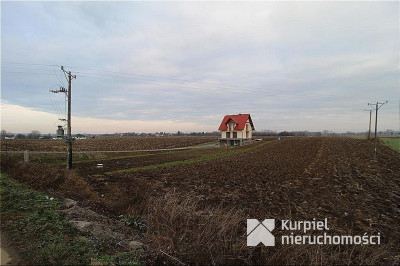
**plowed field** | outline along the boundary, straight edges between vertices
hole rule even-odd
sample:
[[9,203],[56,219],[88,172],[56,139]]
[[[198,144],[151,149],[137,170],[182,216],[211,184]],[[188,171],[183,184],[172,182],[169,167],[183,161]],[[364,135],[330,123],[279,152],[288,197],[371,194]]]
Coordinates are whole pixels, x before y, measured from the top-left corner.
[[[400,217],[400,154],[383,145],[378,145],[377,160],[373,160],[373,143],[368,141],[346,138],[292,138],[240,148],[245,152],[227,154],[221,158],[211,156],[225,151],[220,149],[204,151],[180,151],[165,155],[160,154],[116,160],[103,170],[90,169],[90,165],[80,164],[75,171],[87,186],[84,191],[78,187],[55,186],[52,182],[48,187],[60,194],[79,199],[85,198],[95,209],[116,214],[127,214],[143,217],[148,222],[147,243],[151,251],[147,262],[191,263],[288,264],[352,264],[399,263],[400,230],[398,225]],[[248,218],[262,219],[321,220],[328,218],[331,234],[347,235],[380,234],[382,243],[378,246],[368,245],[301,245],[283,246],[278,244],[274,247],[246,247],[246,222]],[[211,159],[181,165],[160,167],[160,163],[187,160],[201,156]],[[154,168],[123,172],[117,170],[135,168],[154,164]],[[24,180],[32,185],[33,181]]]
[[[171,136],[167,137],[100,137],[93,139],[85,139],[75,140],[73,143],[73,151],[119,151],[140,150],[157,149],[186,147],[212,141],[216,141],[218,137],[178,137]],[[14,140],[2,140],[1,145],[1,150],[18,151],[28,150],[33,151],[66,151],[66,144],[63,140],[31,139],[16,139]]]

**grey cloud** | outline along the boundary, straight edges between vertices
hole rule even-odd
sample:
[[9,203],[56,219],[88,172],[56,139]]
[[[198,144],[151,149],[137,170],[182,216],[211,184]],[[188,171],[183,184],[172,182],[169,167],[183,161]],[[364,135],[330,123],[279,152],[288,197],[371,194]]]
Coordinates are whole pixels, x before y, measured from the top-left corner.
[[[368,101],[385,99],[398,100],[399,90],[399,14],[398,3],[390,2],[231,2],[188,2],[163,3],[159,2],[75,2],[68,4],[62,2],[28,3],[4,3],[2,10],[2,61],[67,65],[79,77],[73,81],[73,110],[77,116],[126,120],[139,119],[147,121],[170,120],[220,123],[217,118],[227,113],[252,112],[258,128],[279,128],[279,121],[286,121],[288,129],[305,125],[312,130],[322,130],[322,126],[331,126],[332,131],[348,125],[350,130],[363,130],[361,124],[351,123],[363,115],[362,110]],[[12,103],[47,111],[53,110],[48,99],[48,89],[58,85],[64,85],[60,69],[39,72],[39,66],[22,65],[24,71],[37,72],[46,74],[11,74],[8,68],[17,66],[2,64],[2,98]],[[193,80],[189,82],[89,70],[84,67],[120,72]],[[394,104],[386,111],[391,115],[383,125],[387,126],[397,119]],[[22,19],[30,10],[34,15],[30,18]],[[8,11],[19,11],[10,16]],[[37,93],[27,97],[32,90]],[[349,123],[342,123],[347,116]],[[325,122],[328,117],[332,122]]]

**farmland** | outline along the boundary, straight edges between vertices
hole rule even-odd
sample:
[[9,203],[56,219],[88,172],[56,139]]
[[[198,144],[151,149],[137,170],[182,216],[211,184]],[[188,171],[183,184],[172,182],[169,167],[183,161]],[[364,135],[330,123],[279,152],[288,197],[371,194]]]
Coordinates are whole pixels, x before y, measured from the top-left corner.
[[[382,137],[378,137],[378,139],[382,144],[386,145],[391,148],[399,152],[400,152],[400,137],[398,136],[380,136]],[[355,136],[352,138],[363,139],[367,139],[368,136]],[[373,140],[373,137],[372,138]]]
[[[378,144],[377,161],[373,161],[373,144],[365,140],[346,138],[288,138],[278,141],[271,139],[232,149],[217,148],[169,151],[158,153],[141,153],[113,158],[103,158],[75,163],[73,171],[67,172],[61,164],[24,163],[2,159],[2,166],[9,176],[36,189],[60,198],[71,198],[81,206],[116,221],[122,215],[145,227],[145,233],[138,238],[147,247],[141,257],[142,262],[152,263],[249,264],[259,263],[266,264],[348,264],[399,263],[400,230],[397,225],[400,217],[400,154],[382,144]],[[380,246],[364,245],[277,245],[273,247],[246,247],[246,219],[261,219],[322,220],[327,217],[332,234],[346,235],[381,234]],[[158,144],[156,138],[141,147],[155,148],[178,147],[203,143],[211,139],[177,141],[173,139]],[[112,148],[111,144],[97,147],[89,142],[91,147],[76,147],[82,150],[108,147]],[[27,144],[13,143],[15,149],[26,149]],[[55,151],[60,148],[47,146],[39,148]],[[95,168],[100,161],[104,168]],[[32,142],[29,147],[40,147]],[[124,149],[132,149],[128,144]],[[276,237],[282,233],[277,231]]]
[[[141,150],[175,148],[190,146],[212,141],[217,139],[217,137],[172,137],[100,137],[92,139],[79,140],[75,140],[73,146],[74,151],[118,151]],[[44,139],[40,140],[30,139],[17,139],[15,140],[4,140],[1,146],[1,150],[20,151],[26,150],[35,151],[47,151],[62,152],[66,151],[66,146],[63,140]]]

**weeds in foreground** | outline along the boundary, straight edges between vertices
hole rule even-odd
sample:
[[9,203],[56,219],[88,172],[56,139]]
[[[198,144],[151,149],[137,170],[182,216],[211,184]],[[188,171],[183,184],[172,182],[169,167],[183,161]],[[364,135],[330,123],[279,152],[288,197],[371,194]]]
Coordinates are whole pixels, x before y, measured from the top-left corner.
[[[308,265],[325,264],[381,264],[387,262],[387,258],[396,247],[396,242],[383,243],[379,246],[329,245],[278,245],[274,247],[247,247],[246,240],[246,219],[250,218],[240,209],[233,207],[219,205],[213,206],[204,206],[195,195],[180,195],[176,193],[169,193],[164,196],[149,199],[147,206],[148,235],[152,249],[158,252],[158,256],[166,258],[168,263],[181,264],[244,264],[279,265],[304,264]],[[265,217],[276,218],[273,213],[264,213]],[[274,234],[277,239],[281,236],[278,229]],[[350,230],[348,235],[358,234]]]
[[147,230],[147,221],[138,216],[135,217],[128,214],[127,215],[123,215],[123,217],[122,221],[124,221],[125,225],[138,229],[141,232],[146,232]]
[[218,206],[204,210],[199,209],[199,202],[190,196],[182,198],[175,194],[168,194],[160,198],[154,198],[149,201],[147,216],[149,226],[148,230],[148,234],[154,249],[162,255],[167,254],[173,263],[178,263],[183,260],[186,263],[194,263],[217,264],[230,262],[231,263],[246,263],[245,259],[238,257],[232,257],[232,252],[237,254],[242,252],[247,248],[244,241],[240,241],[246,236],[241,233],[243,214],[240,210],[233,209],[228,209]]
[[111,255],[104,255],[104,244],[91,242],[60,214],[61,203],[58,199],[50,197],[45,194],[26,187],[22,185],[1,173],[0,182],[0,192],[1,202],[0,206],[1,220],[1,229],[7,233],[25,262],[40,265],[45,265],[49,264],[56,265],[60,264],[71,265],[87,265],[95,262],[108,265],[138,265],[138,259],[134,253],[127,253]]

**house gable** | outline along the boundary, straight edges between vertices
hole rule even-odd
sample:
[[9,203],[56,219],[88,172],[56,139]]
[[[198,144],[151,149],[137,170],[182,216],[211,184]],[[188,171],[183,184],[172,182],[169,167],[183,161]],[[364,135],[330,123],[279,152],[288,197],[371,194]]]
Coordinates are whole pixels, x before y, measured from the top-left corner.
[[254,130],[254,126],[252,121],[251,118],[250,114],[241,114],[237,115],[226,115],[220,125],[219,130],[226,131],[228,130],[228,126],[227,126],[232,120],[236,125],[234,128],[234,130],[245,130],[247,121],[249,121],[251,126],[251,129]]

